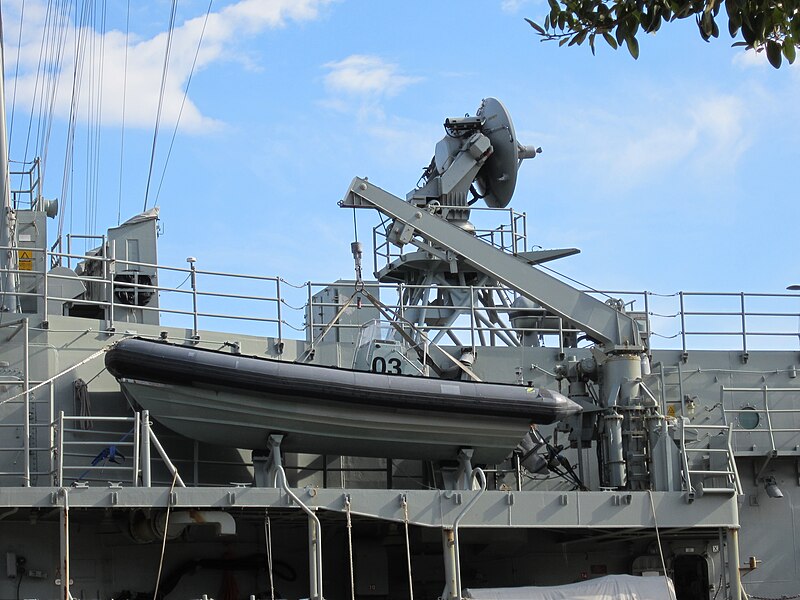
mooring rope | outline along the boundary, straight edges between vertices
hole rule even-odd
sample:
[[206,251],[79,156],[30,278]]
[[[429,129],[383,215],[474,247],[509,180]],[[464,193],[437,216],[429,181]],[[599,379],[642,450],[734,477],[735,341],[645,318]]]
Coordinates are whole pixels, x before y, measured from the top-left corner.
[[348,549],[351,595],[351,600],[355,600],[354,575],[354,559],[353,554],[352,531],[351,506],[349,498],[345,502],[346,512],[348,543]]
[[409,527],[408,508],[408,503],[405,497],[402,502],[404,514],[405,542],[406,548],[407,566],[409,590],[409,600],[414,600],[413,589],[412,566],[410,547]]
[[265,513],[265,521],[264,525],[265,529],[265,536],[266,550],[267,564],[270,588],[271,600],[275,600],[275,595],[273,575],[272,537],[271,532],[271,521],[267,510]]

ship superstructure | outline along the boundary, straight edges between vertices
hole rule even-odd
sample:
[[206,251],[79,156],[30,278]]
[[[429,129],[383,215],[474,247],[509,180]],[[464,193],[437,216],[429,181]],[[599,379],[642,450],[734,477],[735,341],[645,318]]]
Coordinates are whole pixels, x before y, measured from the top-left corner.
[[[0,419],[0,522],[7,566],[0,597],[35,598],[275,598],[481,598],[486,589],[565,584],[623,575],[662,579],[665,597],[699,599],[790,596],[800,589],[796,544],[800,434],[796,350],[755,350],[753,341],[794,339],[794,294],[681,293],[668,300],[652,294],[586,291],[541,267],[577,249],[529,250],[524,215],[509,207],[519,166],[539,150],[519,144],[504,105],[488,97],[473,117],[451,119],[419,186],[402,199],[364,179],[354,179],[339,206],[350,210],[372,209],[380,218],[374,234],[374,281],[363,278],[362,244],[354,243],[355,278],[294,288],[280,278],[205,271],[191,257],[185,267],[165,268],[157,260],[157,211],[146,212],[106,232],[86,254],[47,247],[47,218],[57,210],[37,190],[36,163],[25,171],[30,188],[10,191],[3,282]],[[466,440],[443,453],[433,423],[371,451],[369,437],[338,441],[328,454],[261,420],[263,445],[249,428],[246,442],[219,412],[219,436],[214,438],[214,420],[200,413],[219,400],[241,412],[238,426],[247,426],[246,401],[230,384],[189,383],[179,401],[161,390],[171,366],[165,362],[157,381],[111,376],[104,359],[120,340],[132,338],[186,349],[182,357],[213,350],[233,369],[249,355],[326,369],[431,379],[441,395],[458,394],[472,381],[566,395],[581,408],[553,425],[524,426],[505,451],[492,450],[488,460]],[[665,351],[655,347],[653,303],[673,302],[681,344]],[[307,419],[336,435],[337,408],[309,407]],[[693,341],[711,336],[742,342],[735,350],[693,350]],[[396,408],[375,403],[374,420],[385,426]],[[145,396],[159,399],[153,412],[143,405]],[[237,293],[241,280],[260,292]],[[305,334],[294,340],[287,332],[299,326]],[[202,419],[202,428],[174,426]]]

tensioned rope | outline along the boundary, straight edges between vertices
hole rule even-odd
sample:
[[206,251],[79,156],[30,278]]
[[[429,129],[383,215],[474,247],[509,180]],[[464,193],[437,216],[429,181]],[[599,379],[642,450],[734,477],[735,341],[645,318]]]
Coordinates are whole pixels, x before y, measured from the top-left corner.
[[265,529],[265,537],[266,549],[267,565],[270,588],[270,599],[275,600],[274,578],[273,573],[273,558],[272,541],[271,522],[268,511],[265,511],[265,521],[264,525]]
[[408,504],[408,500],[404,496],[402,503],[404,515],[405,542],[406,548],[407,567],[409,591],[409,600],[414,600],[413,587],[412,566],[410,544],[409,527]]
[[177,469],[174,473],[173,479],[168,496],[164,527],[164,532],[162,542],[158,571],[153,598],[158,598],[158,591],[160,584],[164,560],[166,543],[168,534],[169,520],[172,504],[171,500],[178,477]]
[[355,600],[354,573],[354,558],[353,551],[352,528],[351,507],[351,503],[349,497],[345,500],[346,514],[346,522],[348,545],[349,572],[350,578],[350,582],[351,600]]

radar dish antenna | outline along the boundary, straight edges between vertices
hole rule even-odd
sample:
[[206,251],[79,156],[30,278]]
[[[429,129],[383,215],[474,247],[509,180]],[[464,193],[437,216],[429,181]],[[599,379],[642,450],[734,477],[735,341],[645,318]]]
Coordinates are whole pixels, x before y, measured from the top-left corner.
[[484,121],[480,132],[489,138],[493,151],[474,178],[479,197],[491,208],[505,208],[510,202],[516,186],[518,169],[523,159],[535,157],[542,149],[522,145],[518,142],[513,124],[507,109],[500,100],[491,97],[483,100],[477,114]]
[[542,149],[523,145],[518,142],[511,119],[504,105],[498,99],[489,97],[483,100],[476,115],[446,119],[444,125],[447,135],[437,143],[433,159],[423,172],[422,185],[407,193],[407,200],[420,206],[427,206],[435,201],[448,208],[446,219],[453,222],[465,222],[469,215],[469,207],[479,199],[483,199],[490,208],[504,208],[510,203],[517,182],[517,172],[523,159],[535,157]]

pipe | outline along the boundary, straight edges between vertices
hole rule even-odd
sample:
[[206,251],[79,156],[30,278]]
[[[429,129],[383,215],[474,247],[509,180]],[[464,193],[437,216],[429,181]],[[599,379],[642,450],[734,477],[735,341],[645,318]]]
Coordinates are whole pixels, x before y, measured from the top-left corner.
[[276,473],[275,480],[276,484],[280,482],[282,488],[303,511],[308,515],[309,521],[309,573],[310,585],[309,596],[310,600],[323,600],[322,553],[322,535],[321,524],[314,511],[301,501],[297,495],[290,489],[285,472],[281,465],[273,465]]
[[71,600],[72,598],[69,588],[70,586],[70,560],[69,537],[69,513],[68,488],[62,487],[60,491],[63,496],[63,508],[60,512],[61,540],[60,548],[61,550],[61,592],[62,600]]
[[18,512],[19,510],[18,506],[9,510],[4,513],[0,514],[0,520],[2,520]]
[[152,428],[148,426],[147,433],[148,438],[152,442],[165,464],[171,475],[176,478],[177,484],[181,487],[187,487],[178,473],[177,469],[168,456],[166,452],[152,430]]
[[[12,312],[19,312],[19,299],[17,295],[17,275],[11,272],[13,266],[14,226],[15,214],[11,202],[8,154],[8,142],[6,124],[5,87],[3,79],[0,75],[0,170],[0,201],[3,205],[0,209],[0,271],[0,286],[3,297],[3,306],[0,306],[0,310]],[[0,16],[0,66],[4,64],[2,20]]]
[[151,487],[151,479],[150,434],[149,411],[143,410],[141,413],[141,450],[142,478],[142,485],[145,487]]
[[738,533],[738,529],[731,527],[728,531],[728,565],[730,585],[730,595],[732,600],[747,600],[742,591],[741,580],[739,567],[740,559],[739,554]]
[[460,550],[458,532],[458,528],[463,518],[486,490],[487,484],[485,473],[479,468],[474,468],[470,478],[474,477],[478,477],[481,487],[455,519],[453,525],[453,540],[455,555],[455,566],[456,596],[457,600],[461,600],[462,596],[460,561]]

